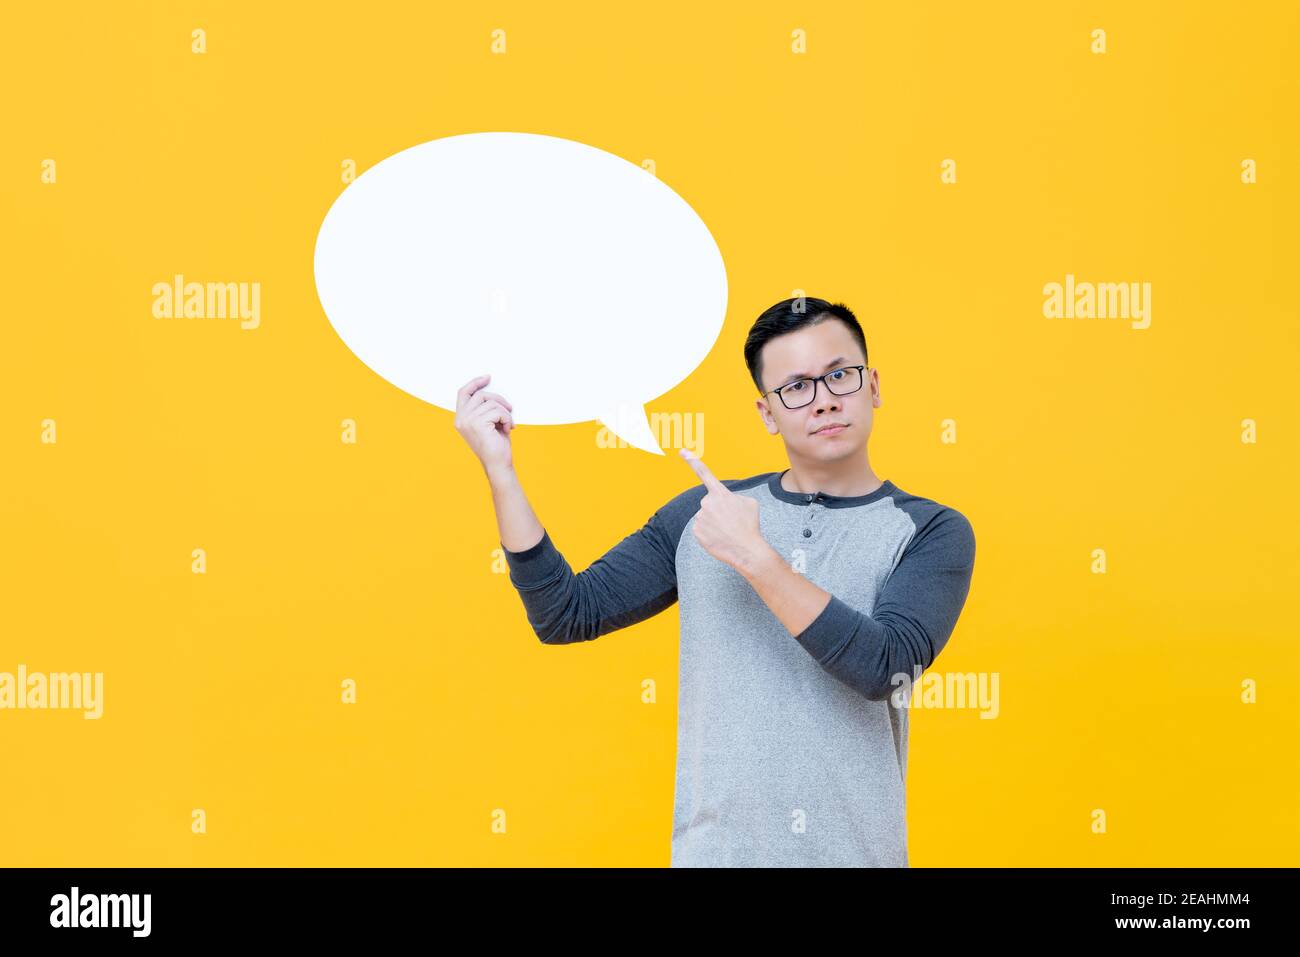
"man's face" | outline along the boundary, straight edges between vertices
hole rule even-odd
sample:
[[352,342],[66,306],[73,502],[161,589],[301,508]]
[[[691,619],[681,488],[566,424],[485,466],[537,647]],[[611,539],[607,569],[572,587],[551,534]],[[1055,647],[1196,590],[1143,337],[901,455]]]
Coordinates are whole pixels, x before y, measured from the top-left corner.
[[[873,423],[873,409],[881,405],[878,375],[875,369],[864,370],[863,388],[849,395],[834,395],[823,381],[817,381],[814,401],[800,408],[788,409],[777,394],[771,393],[757,400],[757,408],[770,434],[780,434],[790,454],[813,460],[828,462],[861,454],[867,443]],[[845,324],[837,319],[830,319],[777,337],[765,344],[761,352],[763,389],[769,390],[781,387],[799,378],[819,376],[844,366],[866,364],[862,349]],[[832,423],[848,426],[837,431],[819,434],[817,430]],[[794,406],[808,393],[797,398],[787,391],[785,397]]]

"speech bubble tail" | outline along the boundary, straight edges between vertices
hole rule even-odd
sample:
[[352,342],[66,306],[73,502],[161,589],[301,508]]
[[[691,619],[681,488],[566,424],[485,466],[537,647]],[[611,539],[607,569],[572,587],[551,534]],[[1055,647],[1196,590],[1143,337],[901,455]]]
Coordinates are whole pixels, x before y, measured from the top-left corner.
[[638,404],[620,404],[606,410],[597,420],[612,433],[633,447],[661,456],[665,454],[658,442],[650,426],[644,407]]

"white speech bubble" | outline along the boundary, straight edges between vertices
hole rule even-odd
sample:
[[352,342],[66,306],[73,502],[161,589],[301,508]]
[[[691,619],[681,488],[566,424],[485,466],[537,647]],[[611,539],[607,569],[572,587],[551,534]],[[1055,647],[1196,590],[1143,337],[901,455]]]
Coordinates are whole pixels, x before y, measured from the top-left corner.
[[652,173],[620,157],[583,143],[532,133],[486,132],[452,136],[411,147],[382,160],[351,183],[332,204],[318,232],[314,265],[317,294],[326,315],[343,342],[364,364],[393,385],[438,407],[454,411],[457,389],[478,375],[491,374],[488,389],[509,399],[515,424],[562,424],[597,420],[634,447],[661,455],[643,403],[666,392],[693,372],[717,340],[725,317],[727,293],[725,264],[709,229],[686,202]]

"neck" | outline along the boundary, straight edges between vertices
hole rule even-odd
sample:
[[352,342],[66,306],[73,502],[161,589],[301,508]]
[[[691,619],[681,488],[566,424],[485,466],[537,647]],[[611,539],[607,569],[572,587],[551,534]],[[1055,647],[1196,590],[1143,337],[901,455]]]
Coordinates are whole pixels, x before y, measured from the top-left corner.
[[869,494],[884,485],[871,468],[868,455],[864,455],[833,462],[811,462],[791,460],[791,467],[781,480],[782,487],[791,492],[804,493],[821,492],[828,495],[847,497]]

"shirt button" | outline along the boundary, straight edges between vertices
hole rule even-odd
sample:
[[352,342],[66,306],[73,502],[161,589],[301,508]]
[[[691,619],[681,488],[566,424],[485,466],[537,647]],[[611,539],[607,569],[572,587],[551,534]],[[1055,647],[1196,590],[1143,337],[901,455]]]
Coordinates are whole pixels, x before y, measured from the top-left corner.
[[813,495],[807,495],[806,497],[806,501],[811,502],[813,499]]
[[803,531],[803,535],[805,538],[810,537],[812,533],[811,529],[805,528]]

